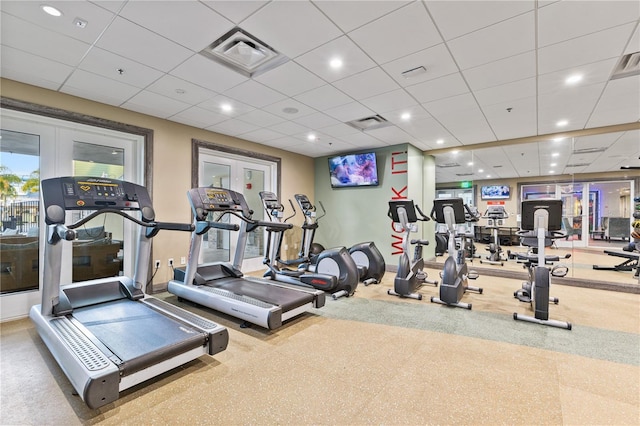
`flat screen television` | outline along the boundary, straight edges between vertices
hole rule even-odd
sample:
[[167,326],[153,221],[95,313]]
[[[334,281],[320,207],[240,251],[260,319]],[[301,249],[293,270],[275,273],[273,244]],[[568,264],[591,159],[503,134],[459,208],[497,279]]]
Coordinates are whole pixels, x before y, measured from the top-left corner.
[[481,186],[481,200],[491,200],[510,199],[510,187],[507,185],[492,185],[488,186]]
[[367,186],[375,186],[379,185],[376,159],[376,155],[373,151],[368,153],[340,155],[328,158],[331,183],[332,188]]

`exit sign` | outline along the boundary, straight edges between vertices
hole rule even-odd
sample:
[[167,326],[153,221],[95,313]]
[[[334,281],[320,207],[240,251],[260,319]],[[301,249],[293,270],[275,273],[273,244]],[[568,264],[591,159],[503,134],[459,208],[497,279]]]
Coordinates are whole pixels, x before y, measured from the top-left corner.
[[470,181],[463,181],[460,183],[460,187],[465,189],[467,188],[471,188],[472,186],[472,182]]

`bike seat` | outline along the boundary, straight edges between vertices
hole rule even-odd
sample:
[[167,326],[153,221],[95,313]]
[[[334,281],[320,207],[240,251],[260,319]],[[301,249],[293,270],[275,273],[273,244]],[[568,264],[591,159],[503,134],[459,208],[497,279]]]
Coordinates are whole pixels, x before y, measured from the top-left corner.
[[417,244],[418,245],[429,245],[429,241],[427,240],[415,239],[413,239],[409,242],[413,245]]

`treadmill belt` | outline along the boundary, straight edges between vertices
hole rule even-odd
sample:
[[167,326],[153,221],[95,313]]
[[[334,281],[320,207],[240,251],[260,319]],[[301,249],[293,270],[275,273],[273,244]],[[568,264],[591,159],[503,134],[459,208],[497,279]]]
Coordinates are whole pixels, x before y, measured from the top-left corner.
[[261,282],[257,279],[254,281],[250,279],[238,278],[223,278],[206,283],[206,285],[213,288],[222,289],[238,295],[246,296],[255,299],[277,306],[281,307],[284,313],[304,305],[313,301],[314,295],[306,292],[282,287],[275,285],[271,285],[267,282]]
[[122,299],[111,302],[75,309],[72,315],[120,359],[124,362],[122,367],[126,374],[134,372],[191,349],[204,345],[206,336],[198,330],[170,318],[150,308],[143,303],[126,299]]

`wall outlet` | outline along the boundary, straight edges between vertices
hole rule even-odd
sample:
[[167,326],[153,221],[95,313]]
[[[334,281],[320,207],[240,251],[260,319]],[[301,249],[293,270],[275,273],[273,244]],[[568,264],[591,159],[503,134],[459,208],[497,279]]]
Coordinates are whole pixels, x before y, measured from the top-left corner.
[[186,256],[185,258],[184,256],[180,258],[180,264],[182,265],[186,265]]
[[161,261],[159,260],[155,260],[154,265],[155,269],[159,269],[159,268],[161,265]]
[[285,243],[284,248],[285,251],[288,250],[288,244],[286,244]]
[[173,258],[169,258],[168,261],[168,265],[169,267],[173,267],[174,263],[174,259]]

